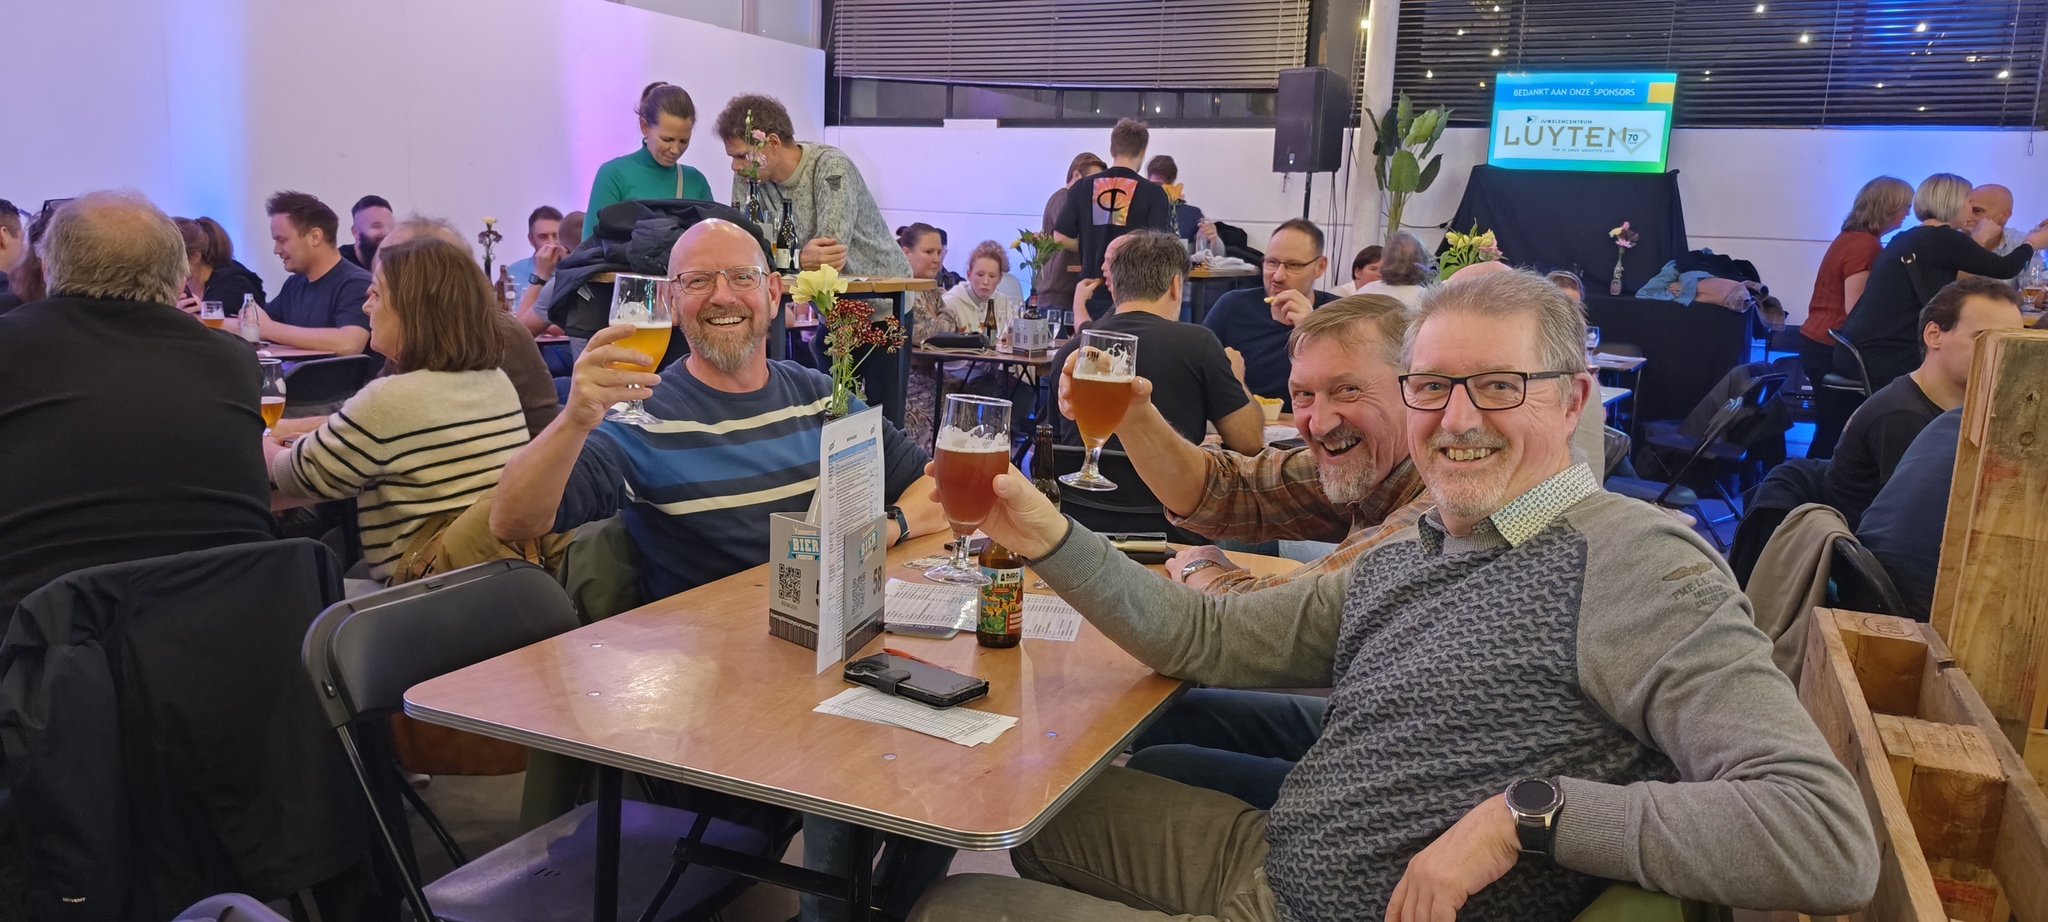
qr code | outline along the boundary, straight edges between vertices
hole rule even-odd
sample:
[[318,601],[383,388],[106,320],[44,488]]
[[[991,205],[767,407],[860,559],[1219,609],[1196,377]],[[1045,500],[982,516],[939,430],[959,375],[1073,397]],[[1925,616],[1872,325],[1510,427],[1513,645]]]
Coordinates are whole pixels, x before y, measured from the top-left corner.
[[802,573],[800,568],[789,566],[777,566],[776,571],[776,591],[778,600],[787,607],[794,608],[801,604]]

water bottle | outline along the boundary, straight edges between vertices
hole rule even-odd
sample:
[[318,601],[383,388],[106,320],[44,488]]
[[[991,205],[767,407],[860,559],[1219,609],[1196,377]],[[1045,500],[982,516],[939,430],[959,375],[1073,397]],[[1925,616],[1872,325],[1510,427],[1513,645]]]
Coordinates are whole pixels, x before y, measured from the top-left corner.
[[245,294],[237,316],[241,335],[244,340],[252,345],[259,345],[262,341],[261,336],[259,312],[253,298],[253,294]]

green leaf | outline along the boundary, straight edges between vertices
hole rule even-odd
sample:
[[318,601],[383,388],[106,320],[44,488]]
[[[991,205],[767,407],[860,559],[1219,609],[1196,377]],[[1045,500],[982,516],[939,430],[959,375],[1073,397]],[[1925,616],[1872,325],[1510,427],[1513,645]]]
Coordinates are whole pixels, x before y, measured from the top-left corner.
[[1378,189],[1388,190],[1387,175],[1387,166],[1389,158],[1381,157],[1374,162],[1374,175]]
[[[1436,155],[1421,171],[1414,191],[1420,192],[1429,189],[1438,174],[1442,161],[1442,155]],[[1472,231],[1476,236],[1477,230],[1476,220]]]
[[1394,155],[1390,166],[1388,188],[1397,192],[1411,193],[1419,190],[1417,184],[1420,172],[1419,165],[1413,153],[1402,149]]
[[1398,116],[1397,134],[1405,135],[1411,126],[1414,118],[1410,97],[1404,92],[1399,94],[1397,106]]

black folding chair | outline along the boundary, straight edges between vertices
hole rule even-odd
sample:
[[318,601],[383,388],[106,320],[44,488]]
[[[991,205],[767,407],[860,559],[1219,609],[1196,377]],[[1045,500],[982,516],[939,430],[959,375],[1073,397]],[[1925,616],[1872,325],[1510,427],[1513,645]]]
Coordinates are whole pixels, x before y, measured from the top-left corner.
[[316,359],[298,363],[283,375],[287,414],[308,409],[329,408],[347,400],[368,383],[375,368],[375,360],[367,354]]
[[1682,504],[1681,483],[1702,459],[1738,460],[1746,455],[1748,442],[1754,434],[1744,431],[1755,427],[1786,381],[1783,374],[1765,374],[1751,379],[1740,394],[1717,407],[1698,438],[1670,434],[1685,441],[1659,441],[1667,436],[1652,436],[1652,444],[1668,449],[1689,444],[1691,450],[1666,482],[1636,481],[1616,485],[1619,478],[1609,478],[1608,490],[1626,495],[1636,495],[1650,488],[1657,488],[1657,493],[1647,501],[1672,508],[1689,509],[1707,526],[1707,532],[1717,547],[1725,548],[1714,527],[1718,522],[1731,520],[1740,514],[1740,504],[1715,477],[1711,485],[1734,514],[1716,519],[1707,518],[1695,495],[1691,504]]
[[1830,576],[1834,605],[1845,609],[1910,618],[1915,616],[1905,604],[1879,559],[1852,537],[1837,535],[1831,546]]
[[[1167,519],[1164,507],[1139,476],[1123,451],[1103,450],[1099,464],[1103,474],[1117,484],[1117,490],[1094,491],[1062,486],[1060,500],[1061,511],[1089,530],[1102,534],[1164,533],[1169,541],[1190,544],[1210,544],[1208,538],[1174,525]],[[1078,446],[1054,445],[1054,472],[1061,476],[1080,470],[1087,451]]]
[[704,815],[631,800],[625,801],[617,829],[608,829],[595,804],[585,804],[422,887],[408,847],[409,837],[389,788],[406,786],[394,760],[368,755],[387,751],[386,717],[400,709],[404,692],[413,685],[580,627],[571,600],[546,571],[522,561],[499,559],[333,605],[320,615],[305,636],[303,662],[331,725],[338,731],[418,920],[588,920],[594,900],[607,898],[597,881],[617,880],[618,906],[645,906],[640,920],[706,918],[751,883],[736,875],[676,860],[689,843],[703,842],[757,855],[768,844],[766,833]]

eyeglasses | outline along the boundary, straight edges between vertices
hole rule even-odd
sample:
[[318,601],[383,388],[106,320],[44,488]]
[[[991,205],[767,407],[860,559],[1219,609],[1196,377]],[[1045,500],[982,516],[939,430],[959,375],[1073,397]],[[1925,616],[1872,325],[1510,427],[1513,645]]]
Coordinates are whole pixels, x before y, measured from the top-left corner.
[[1285,261],[1270,257],[1267,257],[1263,262],[1263,269],[1268,272],[1283,268],[1289,273],[1296,273],[1306,270],[1314,265],[1314,261]]
[[1454,388],[1463,385],[1469,398],[1477,409],[1490,411],[1515,409],[1526,401],[1528,381],[1572,377],[1576,372],[1556,371],[1533,373],[1502,371],[1463,376],[1447,376],[1431,374],[1407,374],[1398,377],[1404,403],[1412,409],[1427,411],[1442,410],[1448,406]]
[[767,272],[764,268],[751,266],[740,266],[717,270],[703,270],[678,273],[670,281],[678,286],[684,294],[699,296],[711,293],[716,285],[716,278],[721,275],[725,277],[730,288],[736,291],[748,291],[758,288]]

